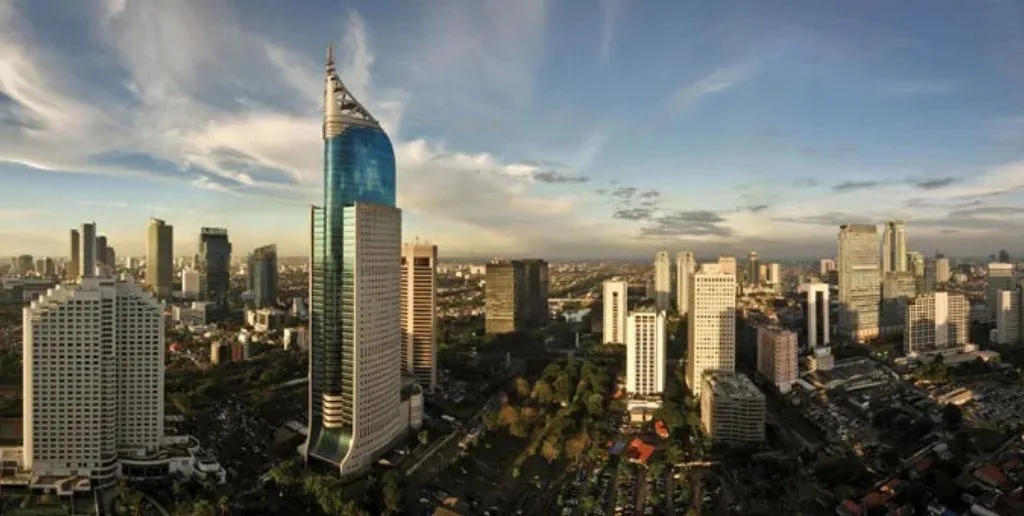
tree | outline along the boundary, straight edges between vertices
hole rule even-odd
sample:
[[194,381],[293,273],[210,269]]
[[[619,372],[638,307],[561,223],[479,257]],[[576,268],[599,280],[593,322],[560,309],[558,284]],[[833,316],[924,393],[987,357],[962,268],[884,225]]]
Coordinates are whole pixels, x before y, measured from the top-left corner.
[[673,465],[681,463],[685,458],[685,454],[681,447],[677,444],[673,443],[668,448],[665,453],[665,458],[668,463]]
[[954,430],[959,428],[963,420],[963,415],[961,409],[957,406],[951,403],[948,403],[943,407],[942,416],[944,422],[948,428]]
[[[420,445],[426,445],[429,441],[429,433],[427,429],[423,429],[417,434],[417,438]],[[494,414],[489,412],[488,415]]]
[[587,413],[594,418],[598,418],[602,416],[604,412],[604,396],[599,393],[592,393],[586,397],[585,406]]
[[525,379],[521,377],[515,378],[515,390],[517,395],[520,399],[525,398],[529,396],[531,391],[529,382]]
[[381,488],[384,510],[385,514],[398,514],[401,509],[401,491],[397,475],[393,469],[386,473],[382,479]]
[[547,404],[553,402],[555,398],[554,393],[552,389],[551,384],[542,379],[535,382],[533,390],[532,397],[542,404]]

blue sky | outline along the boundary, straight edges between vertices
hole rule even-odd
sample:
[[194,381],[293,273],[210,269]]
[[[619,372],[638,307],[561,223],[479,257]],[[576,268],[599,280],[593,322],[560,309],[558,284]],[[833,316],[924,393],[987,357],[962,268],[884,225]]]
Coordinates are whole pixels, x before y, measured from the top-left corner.
[[238,254],[275,242],[285,254],[303,255],[308,245],[307,206],[322,196],[320,121],[324,46],[334,39],[342,79],[382,122],[395,143],[405,237],[432,239],[447,256],[643,257],[663,248],[710,256],[758,250],[765,257],[831,256],[838,223],[906,219],[911,247],[924,252],[988,254],[1001,247],[1023,253],[1024,194],[1024,5],[1008,1],[807,1],[498,0],[229,2],[105,0],[73,2],[15,0],[0,3],[0,252],[63,255],[68,228],[94,219],[122,255],[142,253],[146,217],[157,216],[174,225],[177,253],[192,253],[200,225],[228,227]]

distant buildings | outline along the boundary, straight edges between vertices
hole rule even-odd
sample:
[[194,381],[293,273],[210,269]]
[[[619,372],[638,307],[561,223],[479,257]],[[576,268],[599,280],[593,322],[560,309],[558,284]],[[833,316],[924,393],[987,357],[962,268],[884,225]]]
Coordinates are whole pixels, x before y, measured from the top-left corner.
[[904,338],[905,354],[912,357],[924,354],[932,354],[965,348],[969,343],[969,303],[963,295],[944,292],[936,292],[917,296],[908,306]]
[[676,253],[676,302],[678,313],[683,317],[687,316],[689,307],[689,298],[690,284],[697,267],[697,263],[693,253],[688,251]]
[[840,306],[839,321],[842,332],[855,340],[862,341],[875,337],[879,334],[879,307],[880,303],[879,282],[881,278],[879,261],[877,226],[864,224],[848,224],[840,226],[838,237],[838,273],[839,290],[838,294]]
[[735,370],[736,277],[720,264],[704,263],[693,276],[690,293],[686,381],[693,395],[699,395],[702,387],[701,378],[706,371],[723,371],[730,372]]
[[150,218],[147,228],[146,268],[146,281],[158,298],[164,300],[169,299],[172,291],[173,273],[173,227],[167,224],[162,219]]
[[908,271],[907,254],[907,237],[905,223],[901,220],[894,220],[886,223],[882,238],[882,256],[881,273],[884,274],[890,272],[903,272]]
[[765,267],[766,275],[763,277],[762,282],[773,288],[776,294],[781,294],[782,282],[781,265],[778,263],[770,263]]
[[912,273],[907,271],[899,272],[886,272],[882,285],[882,301],[880,313],[880,332],[890,334],[903,332],[906,320],[906,311],[908,303],[918,295],[917,288],[919,283]]
[[80,276],[80,267],[78,262],[80,257],[81,248],[80,233],[77,229],[72,229],[70,232],[70,260],[67,265],[65,271],[65,278],[72,281],[77,280]]
[[270,307],[277,301],[278,293],[278,267],[277,246],[272,244],[255,249],[248,258],[247,271],[248,289],[253,292],[255,307]]
[[1010,263],[989,263],[987,267],[986,290],[986,301],[988,317],[989,322],[995,322],[997,295],[1000,290],[1012,290],[1015,288],[1014,271],[1014,265]]
[[829,285],[825,283],[812,283],[807,286],[806,300],[807,314],[806,318],[807,324],[807,340],[809,348],[828,347],[830,343],[830,294]]
[[201,276],[198,270],[187,268],[181,271],[182,292],[182,296],[187,299],[199,299],[201,292]]
[[402,307],[401,321],[402,327],[402,355],[403,371],[416,377],[421,387],[432,393],[437,387],[436,359],[437,355],[437,246],[427,243],[405,243],[402,248],[402,283],[401,287]]
[[837,270],[836,260],[826,258],[820,260],[820,274],[822,281],[826,280],[830,272]]
[[666,336],[665,313],[657,309],[643,308],[629,314],[626,323],[626,390],[631,396],[642,397],[658,396],[664,391],[665,381]]
[[543,259],[506,261],[498,260],[487,264],[485,294],[485,331],[489,334],[499,334],[539,327],[547,321],[548,265]]
[[80,226],[81,243],[78,260],[79,266],[79,278],[88,278],[95,277],[96,271],[96,223],[85,223]]
[[672,275],[670,258],[668,251],[660,251],[655,255],[654,269],[655,306],[659,310],[663,311],[668,310],[670,306],[671,292],[672,287],[671,282]]
[[995,314],[995,323],[996,329],[994,341],[998,344],[1017,344],[1021,342],[1021,327],[1022,321],[1021,292],[1018,288],[1013,290],[999,290],[996,295]]
[[797,381],[799,371],[797,358],[798,344],[798,338],[795,332],[776,327],[763,326],[758,328],[757,337],[757,356],[758,372],[765,378],[772,383],[783,393],[788,393],[793,385]]
[[762,280],[760,273],[760,261],[758,253],[755,251],[751,250],[748,255],[746,271],[745,283],[751,285],[758,285]]
[[602,339],[604,344],[626,344],[626,325],[628,305],[628,285],[626,281],[621,279],[604,280],[602,287],[602,294],[603,314],[602,320],[603,330]]
[[703,376],[700,398],[701,402],[701,419],[702,427],[706,435],[716,442],[733,443],[756,443],[765,441],[766,400],[764,395],[745,375],[729,372],[712,372]]
[[740,278],[737,278],[737,265],[736,258],[731,256],[719,256],[718,263],[724,273],[732,275],[738,282]]
[[936,258],[935,261],[936,289],[945,290],[946,286],[950,279],[951,270],[950,269],[950,263],[948,258]]
[[228,230],[221,228],[202,227],[200,231],[197,264],[201,279],[201,299],[212,303],[220,309],[226,308],[228,304],[230,281],[230,272],[232,247],[228,237]]

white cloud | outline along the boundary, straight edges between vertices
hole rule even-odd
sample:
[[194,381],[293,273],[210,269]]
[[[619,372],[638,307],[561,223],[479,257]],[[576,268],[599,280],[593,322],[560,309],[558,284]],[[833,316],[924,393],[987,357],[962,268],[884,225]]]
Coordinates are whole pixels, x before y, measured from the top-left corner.
[[618,14],[623,0],[605,0],[600,3],[601,19],[601,28],[600,32],[601,38],[599,50],[599,58],[602,63],[607,63],[610,56],[612,45],[615,35],[615,30]]
[[760,68],[760,62],[753,60],[747,59],[720,67],[698,80],[682,85],[670,94],[665,101],[666,106],[673,116],[682,116],[701,100],[705,97],[722,92],[751,78]]

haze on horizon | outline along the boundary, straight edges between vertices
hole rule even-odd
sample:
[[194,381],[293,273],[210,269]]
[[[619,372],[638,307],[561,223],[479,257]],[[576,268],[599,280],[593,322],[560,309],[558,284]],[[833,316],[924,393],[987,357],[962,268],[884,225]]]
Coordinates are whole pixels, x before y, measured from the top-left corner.
[[304,256],[308,247],[308,205],[321,199],[322,141],[320,137],[324,46],[334,39],[341,78],[381,121],[395,145],[405,237],[432,240],[446,257],[535,256],[551,259],[648,258],[656,249],[691,250],[702,256],[757,252],[776,259],[834,255],[837,225],[904,219],[912,250],[953,255],[1024,254],[1018,228],[1024,220],[1024,139],[1022,12],[1011,1],[942,5],[926,1],[821,4],[810,0],[749,2],[553,2],[540,0],[488,3],[464,1],[346,3],[322,0],[291,3],[84,1],[48,8],[48,2],[16,0],[0,4],[0,255],[66,255],[68,229],[94,220],[121,256],[142,255],[147,217],[162,217],[175,227],[176,255],[192,254],[200,226],[228,227],[238,257],[263,244],[277,243],[283,256]]

